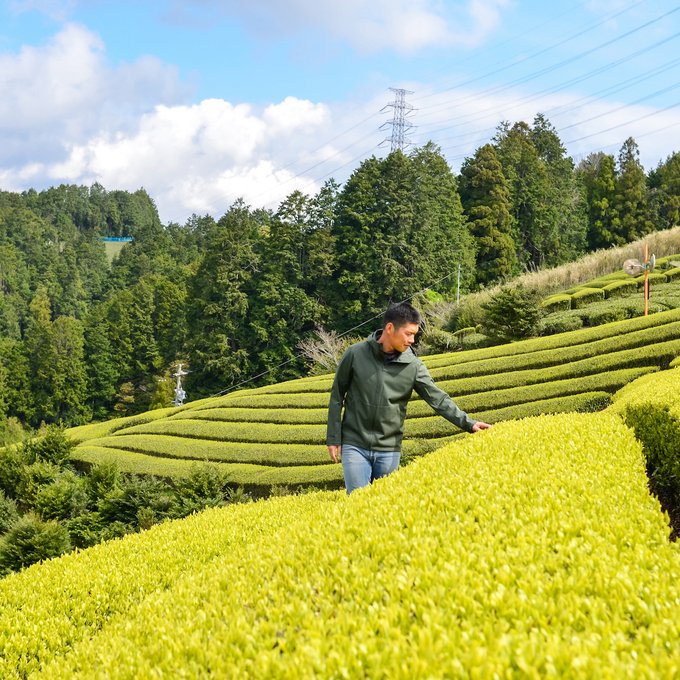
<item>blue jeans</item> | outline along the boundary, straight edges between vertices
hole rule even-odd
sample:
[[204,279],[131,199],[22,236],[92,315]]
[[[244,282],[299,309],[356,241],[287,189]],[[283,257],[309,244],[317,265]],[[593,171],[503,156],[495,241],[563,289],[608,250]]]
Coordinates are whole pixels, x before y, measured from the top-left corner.
[[383,477],[398,469],[400,460],[400,451],[387,452],[367,450],[351,444],[342,444],[341,458],[346,489],[348,494],[358,488],[367,486],[376,479]]

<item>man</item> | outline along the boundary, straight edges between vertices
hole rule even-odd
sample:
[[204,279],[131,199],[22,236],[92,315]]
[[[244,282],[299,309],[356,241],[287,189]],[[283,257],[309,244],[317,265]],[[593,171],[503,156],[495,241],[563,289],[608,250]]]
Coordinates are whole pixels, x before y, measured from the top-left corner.
[[411,348],[421,323],[420,313],[410,303],[404,302],[389,307],[384,316],[383,329],[375,332],[366,340],[352,345],[344,354],[338,366],[331,392],[328,414],[327,443],[330,458],[335,463],[342,462],[347,494],[399,468],[400,450],[407,404],[414,389],[436,412],[465,431],[475,432],[489,428],[490,424],[473,420],[452,401],[448,394],[436,386],[423,362],[418,359]]

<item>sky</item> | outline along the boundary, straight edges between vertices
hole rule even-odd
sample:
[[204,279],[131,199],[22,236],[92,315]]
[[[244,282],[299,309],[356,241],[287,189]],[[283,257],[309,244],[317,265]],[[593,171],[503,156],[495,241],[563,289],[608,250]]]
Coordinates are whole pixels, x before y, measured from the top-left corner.
[[616,155],[628,136],[638,141],[641,162],[648,171],[680,148],[680,4],[659,0],[165,0],[0,0],[0,190],[14,191],[68,184],[102,184],[107,190],[144,188],[155,201],[162,221],[183,223],[193,214],[221,217],[239,197],[254,208],[274,209],[295,189],[313,196],[331,177],[342,184],[366,157],[385,157],[393,147],[399,90],[404,91],[404,151],[432,141],[439,146],[454,172],[482,145],[492,140],[501,122],[532,121],[539,112],[548,117],[575,163],[597,150]]

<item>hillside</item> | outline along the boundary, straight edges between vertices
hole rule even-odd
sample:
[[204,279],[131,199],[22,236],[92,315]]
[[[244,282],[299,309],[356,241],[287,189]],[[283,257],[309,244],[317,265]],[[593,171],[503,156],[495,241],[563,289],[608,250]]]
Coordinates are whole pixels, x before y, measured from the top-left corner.
[[674,397],[680,389],[680,368],[644,376],[644,390],[635,385],[618,393],[606,412],[544,416],[499,425],[487,432],[452,443],[352,496],[322,492],[212,510],[31,568],[0,581],[0,674],[5,678],[206,677],[469,677],[672,678],[680,667],[680,548],[668,542],[668,522],[647,489],[643,448],[619,416],[629,406],[646,408],[647,393],[674,418],[665,435],[680,442],[680,419]]
[[[290,381],[255,389],[245,389],[222,396],[193,402],[183,407],[157,410],[138,416],[70,429],[69,434],[79,442],[73,457],[85,464],[115,459],[122,470],[170,477],[186,475],[194,461],[213,461],[228,471],[230,481],[257,493],[267,493],[274,485],[340,487],[341,469],[330,463],[324,446],[326,410],[332,375]],[[495,422],[549,413],[599,410],[609,403],[610,395],[639,376],[667,367],[680,352],[680,308],[655,314],[501,346],[424,357],[435,380],[454,397],[459,405],[477,418]],[[436,415],[419,399],[411,400],[406,421],[404,451],[408,458],[433,450],[462,435],[455,427]]]

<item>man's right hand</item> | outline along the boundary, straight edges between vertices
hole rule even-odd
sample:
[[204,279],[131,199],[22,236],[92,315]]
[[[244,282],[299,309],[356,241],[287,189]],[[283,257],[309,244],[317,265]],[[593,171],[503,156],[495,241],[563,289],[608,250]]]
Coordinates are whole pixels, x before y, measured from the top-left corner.
[[341,462],[341,445],[328,445],[328,451],[332,462],[337,463]]

